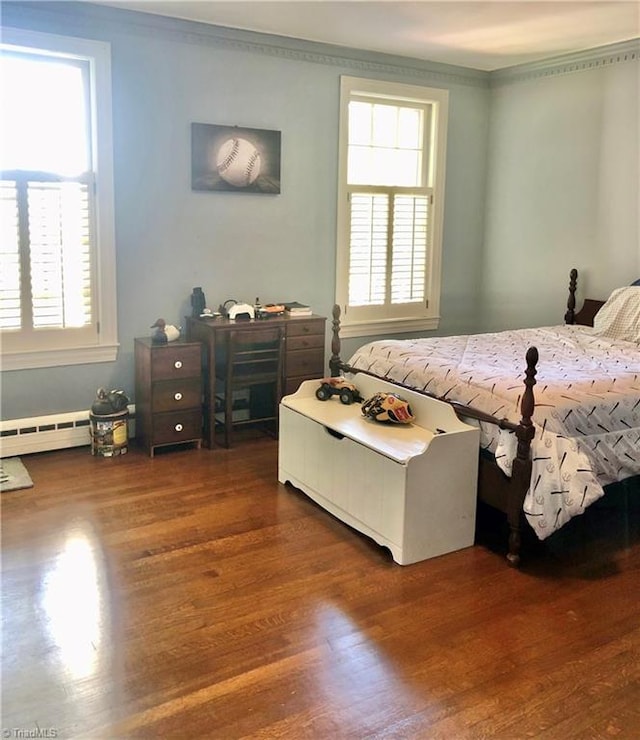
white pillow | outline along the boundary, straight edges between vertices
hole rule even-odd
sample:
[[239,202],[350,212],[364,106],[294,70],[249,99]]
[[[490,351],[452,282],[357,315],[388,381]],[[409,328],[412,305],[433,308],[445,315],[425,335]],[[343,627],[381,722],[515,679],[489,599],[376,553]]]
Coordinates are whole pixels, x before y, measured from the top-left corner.
[[614,290],[606,302],[594,317],[594,333],[600,336],[640,343],[640,286],[629,286]]

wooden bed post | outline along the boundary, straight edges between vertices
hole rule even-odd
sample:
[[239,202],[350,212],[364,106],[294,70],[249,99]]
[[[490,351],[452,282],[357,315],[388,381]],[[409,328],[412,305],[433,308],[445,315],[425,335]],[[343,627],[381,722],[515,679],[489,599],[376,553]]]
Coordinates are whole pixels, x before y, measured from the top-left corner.
[[575,296],[577,283],[577,278],[578,274],[577,269],[573,268],[570,272],[569,295],[567,303],[567,311],[564,318],[566,324],[575,324],[575,312],[576,300]]
[[340,375],[341,361],[340,355],[341,343],[339,334],[340,328],[340,320],[341,310],[339,304],[334,304],[332,311],[332,333],[331,348],[332,354],[329,363],[331,377],[336,377]]
[[521,532],[524,499],[530,486],[532,469],[531,454],[531,443],[535,435],[535,429],[532,419],[535,406],[533,387],[536,383],[535,376],[537,372],[536,366],[539,358],[537,347],[530,347],[526,354],[525,389],[520,407],[522,417],[516,431],[516,436],[518,441],[516,457],[513,462],[512,473],[513,491],[508,500],[507,517],[510,530],[507,559],[510,565],[518,567],[520,560]]

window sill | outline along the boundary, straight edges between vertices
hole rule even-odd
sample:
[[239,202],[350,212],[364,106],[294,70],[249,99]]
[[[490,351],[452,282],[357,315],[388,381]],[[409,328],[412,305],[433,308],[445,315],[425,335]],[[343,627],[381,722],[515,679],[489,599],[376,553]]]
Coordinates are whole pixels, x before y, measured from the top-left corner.
[[32,369],[50,367],[109,362],[115,361],[119,344],[64,349],[39,350],[18,352],[3,352],[0,358],[1,368],[4,371]]
[[430,318],[408,319],[394,319],[371,321],[354,322],[350,323],[341,321],[340,332],[340,338],[368,337],[371,336],[418,332],[423,331],[429,331],[437,329],[439,325],[439,317],[432,317]]

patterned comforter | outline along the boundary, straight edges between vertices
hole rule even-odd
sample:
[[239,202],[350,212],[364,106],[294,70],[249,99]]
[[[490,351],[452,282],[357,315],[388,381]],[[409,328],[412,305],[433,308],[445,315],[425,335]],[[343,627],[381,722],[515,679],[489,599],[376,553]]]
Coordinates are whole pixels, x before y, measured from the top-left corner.
[[[519,405],[524,388],[525,353],[531,345],[538,348],[540,358],[537,367],[534,421],[536,431],[532,446],[533,469],[531,482],[524,504],[525,515],[539,538],[544,539],[603,495],[603,486],[640,473],[640,347],[635,343],[599,337],[588,327],[566,325],[474,335],[408,340],[386,340],[369,343],[358,350],[349,361],[350,365],[378,375],[517,423],[521,417]],[[481,445],[492,452],[504,472],[509,476],[517,445],[515,433],[499,429],[496,425],[481,423]]]

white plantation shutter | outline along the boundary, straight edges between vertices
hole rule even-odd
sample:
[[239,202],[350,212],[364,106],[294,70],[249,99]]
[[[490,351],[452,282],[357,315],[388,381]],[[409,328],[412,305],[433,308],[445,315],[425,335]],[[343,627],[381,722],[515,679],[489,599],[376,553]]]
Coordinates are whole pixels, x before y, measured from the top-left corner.
[[92,281],[90,213],[89,187],[87,183],[75,182],[50,183],[46,182],[28,182],[27,187],[31,290],[31,303],[34,328],[65,328],[90,326],[92,321]]
[[44,336],[44,330],[85,329],[84,333],[77,332],[77,338],[86,341],[88,331],[93,333],[93,303],[92,216],[91,187],[89,181],[58,181],[51,179],[39,180],[23,177],[15,180],[3,180],[1,184],[2,224],[2,277],[0,281],[0,325],[7,333],[5,340],[11,341],[11,330],[28,335],[36,331]]
[[19,233],[19,224],[16,183],[2,181],[0,188],[0,263],[2,267],[0,274],[0,329],[20,330],[22,324],[21,305],[20,297],[21,293],[21,279]]
[[349,306],[369,306],[421,302],[425,301],[425,276],[427,264],[429,209],[430,196],[396,194],[391,191],[387,193],[350,193]]
[[429,196],[397,195],[394,199],[394,208],[392,246],[391,295],[390,300],[392,304],[419,302],[425,302],[425,278],[427,267],[427,252],[429,240]]
[[351,233],[349,272],[349,303],[354,306],[381,305],[385,302],[386,292],[389,219],[389,195],[383,194],[352,193],[351,198]]

